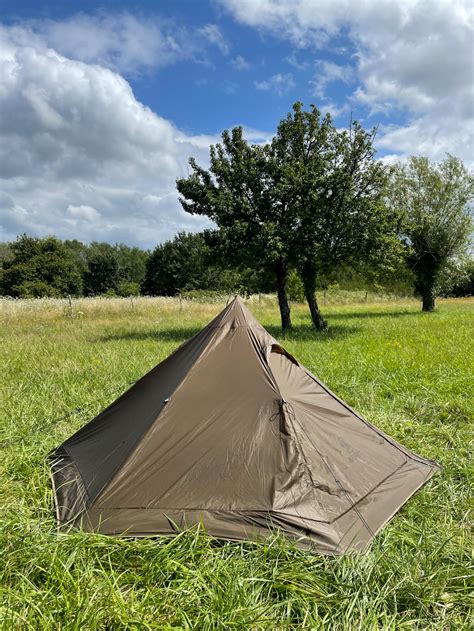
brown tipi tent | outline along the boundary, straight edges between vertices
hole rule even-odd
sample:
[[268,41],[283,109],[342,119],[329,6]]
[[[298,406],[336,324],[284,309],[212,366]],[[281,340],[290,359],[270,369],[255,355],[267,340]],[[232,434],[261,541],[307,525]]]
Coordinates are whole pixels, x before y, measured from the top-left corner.
[[440,466],[413,453],[360,417],[278,344],[236,297],[209,325],[181,346],[94,419],[50,454],[58,523],[106,534],[141,536],[172,533],[201,522],[209,533],[220,538],[239,539],[260,538],[276,527],[302,545],[323,553],[339,554],[351,550],[364,551],[375,535],[403,504]]

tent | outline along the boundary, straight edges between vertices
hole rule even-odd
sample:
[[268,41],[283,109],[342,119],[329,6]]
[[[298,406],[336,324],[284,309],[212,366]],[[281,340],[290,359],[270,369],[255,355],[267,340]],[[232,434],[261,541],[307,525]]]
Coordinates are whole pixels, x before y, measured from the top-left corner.
[[410,497],[440,468],[437,463],[416,455],[358,415],[285,350],[253,317],[239,298],[235,299],[206,327],[180,347],[50,455],[58,524],[111,535],[144,536],[175,533],[179,529],[202,523],[209,534],[224,539],[261,539],[277,528],[301,545],[322,553],[337,554],[365,550],[378,531]]

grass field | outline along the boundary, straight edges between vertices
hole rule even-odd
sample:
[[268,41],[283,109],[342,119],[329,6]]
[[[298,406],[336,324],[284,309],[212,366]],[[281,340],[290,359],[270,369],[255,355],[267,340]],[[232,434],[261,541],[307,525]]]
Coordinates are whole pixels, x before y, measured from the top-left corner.
[[86,300],[69,307],[67,301],[2,301],[2,406],[0,473],[1,534],[0,539],[0,628],[9,629],[323,629],[471,629],[473,570],[468,534],[470,410],[471,374],[474,300],[444,300],[433,314],[422,314],[414,300],[345,305],[327,304],[325,310],[331,328],[326,335],[312,331],[305,306],[293,306],[294,330],[283,338],[278,331],[278,311],[274,299],[251,300],[251,311],[287,349],[359,412],[410,448],[443,464],[443,471],[414,496],[378,536],[367,555],[331,558],[300,552],[276,534],[267,544],[219,542],[195,530],[170,539],[127,540],[82,534],[56,534],[45,455],[86,422],[217,313],[224,304],[182,304],[175,300]]

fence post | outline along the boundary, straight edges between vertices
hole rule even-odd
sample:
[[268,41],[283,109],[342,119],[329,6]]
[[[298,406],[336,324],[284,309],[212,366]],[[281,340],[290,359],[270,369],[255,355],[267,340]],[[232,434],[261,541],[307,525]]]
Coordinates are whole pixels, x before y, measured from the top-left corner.
[[132,295],[130,296],[131,306],[131,307],[133,313],[135,309],[134,308],[134,304],[133,297]]
[[182,295],[180,291],[179,293],[179,303],[180,311],[182,311]]
[[68,295],[69,310],[69,314],[71,318],[73,317],[73,313],[72,300],[71,295]]

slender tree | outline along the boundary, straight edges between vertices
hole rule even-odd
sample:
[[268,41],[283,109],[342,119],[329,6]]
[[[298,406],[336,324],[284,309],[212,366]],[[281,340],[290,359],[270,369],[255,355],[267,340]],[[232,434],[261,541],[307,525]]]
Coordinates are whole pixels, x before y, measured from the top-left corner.
[[388,199],[391,207],[403,213],[402,241],[406,248],[406,259],[415,276],[415,290],[422,300],[422,311],[430,311],[434,310],[437,279],[452,258],[462,253],[466,249],[472,229],[472,221],[470,205],[474,195],[474,178],[468,172],[460,160],[449,155],[440,163],[430,163],[427,157],[410,157],[407,163],[397,165],[393,171]]
[[290,208],[293,227],[290,246],[291,258],[300,273],[314,326],[321,330],[327,326],[320,312],[316,297],[317,277],[328,274],[341,264],[350,265],[370,257],[375,261],[396,243],[396,216],[382,203],[387,180],[387,169],[374,159],[373,142],[375,131],[367,132],[356,122],[351,123],[350,131],[341,131],[335,127],[329,115],[322,119],[317,108],[312,105],[308,111],[304,111],[301,103],[295,103],[293,110],[280,124],[271,146],[272,163],[274,167],[278,198],[285,201],[285,207]]

